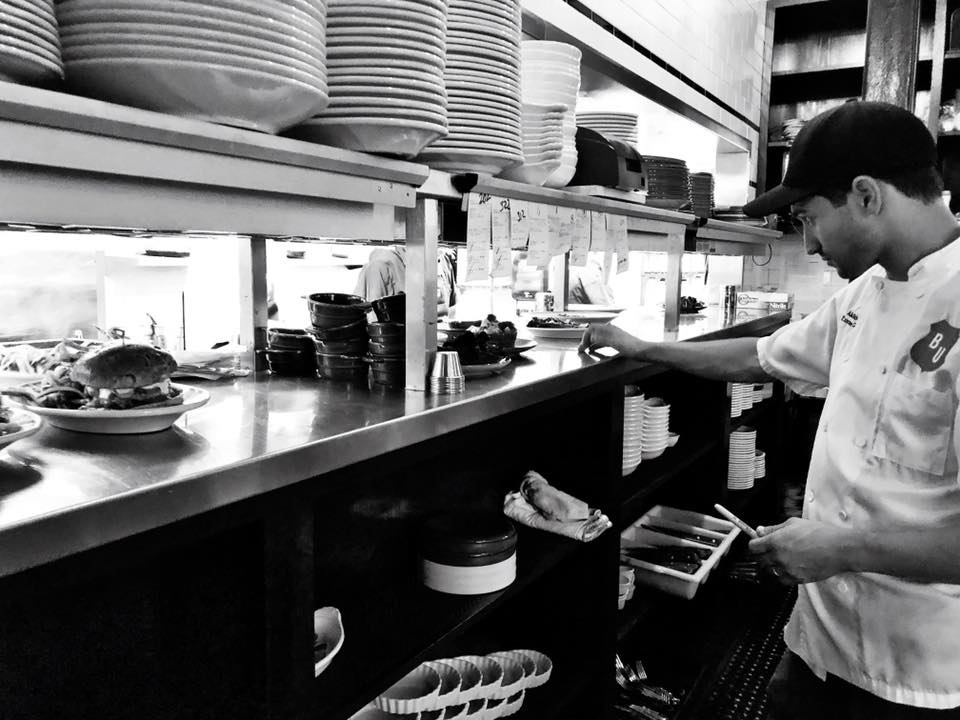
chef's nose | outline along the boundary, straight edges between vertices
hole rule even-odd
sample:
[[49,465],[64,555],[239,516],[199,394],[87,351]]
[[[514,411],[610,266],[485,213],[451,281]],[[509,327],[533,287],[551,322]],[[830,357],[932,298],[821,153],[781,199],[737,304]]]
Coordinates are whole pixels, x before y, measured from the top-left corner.
[[803,234],[803,238],[805,250],[808,255],[816,255],[821,254],[822,247],[812,231],[808,228],[804,228]]

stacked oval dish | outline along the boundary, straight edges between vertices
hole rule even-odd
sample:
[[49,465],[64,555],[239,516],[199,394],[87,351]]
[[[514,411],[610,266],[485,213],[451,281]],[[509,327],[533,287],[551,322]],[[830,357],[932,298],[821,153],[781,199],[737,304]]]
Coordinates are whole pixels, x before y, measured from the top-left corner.
[[322,0],[93,0],[64,0],[57,5],[67,79],[71,86],[93,97],[171,114],[273,133],[291,127],[323,109],[328,101],[326,69],[326,10]]
[[627,386],[625,392],[623,430],[622,471],[624,477],[631,474],[641,462],[643,449],[642,438],[645,396],[634,386]]
[[729,383],[729,389],[731,400],[731,417],[739,417],[744,411],[752,408],[754,404],[754,386],[751,384],[737,383]]
[[622,141],[632,145],[637,143],[639,133],[637,128],[638,118],[637,114],[617,112],[579,112],[576,117],[577,125],[596,131],[608,138]]
[[691,203],[689,171],[686,162],[681,159],[643,155],[643,166],[648,178],[648,187],[647,204],[657,207],[676,210]]
[[[575,174],[577,161],[576,136],[576,106],[580,83],[580,71],[581,51],[572,45],[550,41],[523,41],[522,46],[522,95],[523,105],[522,126],[524,142],[524,162],[521,167],[502,174],[504,178],[555,188],[565,187]],[[537,182],[543,176],[543,182]]]
[[668,429],[670,412],[670,405],[665,403],[661,398],[650,398],[642,402],[643,410],[643,416],[640,442],[642,446],[641,456],[644,460],[656,458],[663,454],[670,441],[670,434]]
[[450,0],[447,19],[445,84],[448,101],[449,136],[435,142],[420,154],[420,159],[433,168],[456,173],[467,172],[493,174],[522,162],[520,87],[520,27],[521,17],[519,0]]
[[328,0],[327,56],[330,103],[324,112],[300,125],[292,133],[297,137],[360,151],[412,157],[435,141],[447,135],[447,100],[444,80],[446,23],[446,0]]
[[469,655],[424,662],[378,696],[374,701],[353,716],[349,720],[386,720],[400,716],[422,720],[492,720],[513,715],[521,709],[527,692],[548,683],[554,667],[549,657],[537,650],[519,649],[480,655]]
[[0,5],[0,80],[36,84],[44,84],[63,79],[64,75],[57,21],[54,12],[53,0],[8,0]]
[[727,488],[733,490],[745,490],[753,487],[756,473],[756,429],[742,426],[730,433],[728,463],[728,475]]

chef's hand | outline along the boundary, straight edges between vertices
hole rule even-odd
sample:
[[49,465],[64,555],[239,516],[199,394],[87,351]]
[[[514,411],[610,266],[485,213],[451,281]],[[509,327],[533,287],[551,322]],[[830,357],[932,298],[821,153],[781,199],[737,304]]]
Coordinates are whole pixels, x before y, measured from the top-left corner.
[[792,585],[819,581],[848,570],[845,564],[845,548],[849,547],[850,531],[817,521],[795,518],[791,518],[778,525],[756,528],[760,537],[749,542],[749,549],[760,561],[782,584]]
[[638,339],[618,327],[608,324],[590,324],[584,333],[578,349],[581,353],[593,351],[600,348],[607,347],[617,350],[621,355],[640,359],[645,349],[653,344]]

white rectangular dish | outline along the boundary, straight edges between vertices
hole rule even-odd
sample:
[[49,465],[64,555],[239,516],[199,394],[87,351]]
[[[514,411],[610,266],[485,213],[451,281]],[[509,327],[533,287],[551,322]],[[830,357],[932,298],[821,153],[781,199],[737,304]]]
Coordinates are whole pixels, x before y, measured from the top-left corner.
[[[634,567],[636,581],[688,599],[693,598],[710,573],[729,550],[739,531],[733,524],[723,519],[690,511],[656,505],[621,533],[621,548],[662,547],[666,546],[708,549],[710,554],[693,575],[664,566],[638,559],[621,556],[621,563]],[[715,538],[721,541],[718,547],[644,529],[645,525],[653,524],[668,529],[680,530]]]

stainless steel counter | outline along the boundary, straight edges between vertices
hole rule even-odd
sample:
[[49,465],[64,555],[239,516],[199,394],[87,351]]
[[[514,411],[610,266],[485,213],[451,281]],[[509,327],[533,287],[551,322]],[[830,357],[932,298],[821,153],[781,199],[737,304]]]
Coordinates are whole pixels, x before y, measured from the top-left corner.
[[[150,435],[124,436],[86,435],[48,427],[0,452],[0,576],[7,575],[314,477],[617,377],[624,371],[644,365],[577,354],[575,341],[542,341],[498,377],[469,380],[464,395],[438,396],[336,384],[312,379],[275,378],[265,375],[225,384],[203,383],[212,394],[209,404],[184,416],[172,430]],[[662,315],[624,316],[632,331],[650,340],[710,338],[761,334],[787,320],[785,312],[734,323],[710,312],[684,317],[676,337],[664,337]]]

